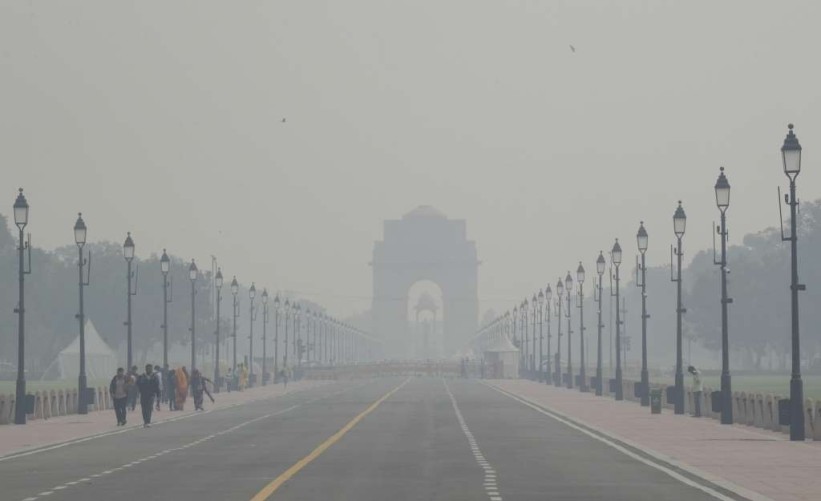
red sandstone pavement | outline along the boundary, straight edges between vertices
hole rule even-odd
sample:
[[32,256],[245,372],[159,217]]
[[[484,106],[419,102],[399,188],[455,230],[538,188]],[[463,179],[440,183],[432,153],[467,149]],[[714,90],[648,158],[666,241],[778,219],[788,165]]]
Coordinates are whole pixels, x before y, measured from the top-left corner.
[[757,495],[776,500],[821,500],[821,442],[793,443],[784,435],[744,425],[721,425],[718,421],[708,418],[700,419],[672,414],[672,410],[664,409],[662,415],[651,415],[649,408],[628,401],[616,402],[610,397],[597,397],[591,393],[584,393],[523,380],[496,380],[490,384],[508,391],[590,427],[606,433],[628,444],[665,457],[673,464],[682,466],[720,484],[729,482],[750,492],[738,492],[743,495]]
[[[0,457],[28,450],[79,439],[103,433],[120,431],[124,428],[116,426],[116,420],[113,409],[90,412],[86,415],[71,415],[55,417],[44,420],[29,420],[26,425],[0,425]],[[223,392],[213,395],[216,401],[213,405],[206,399],[205,410],[225,408],[267,398],[274,398],[285,393],[283,385],[270,385],[248,389],[242,392]],[[186,402],[186,411],[169,412],[166,404],[159,413],[155,410],[152,417],[153,423],[182,418],[197,413],[193,409],[193,402],[190,397]],[[288,385],[288,393],[304,390],[328,383],[325,381],[298,381]],[[126,429],[143,426],[139,403],[134,412],[129,411]]]

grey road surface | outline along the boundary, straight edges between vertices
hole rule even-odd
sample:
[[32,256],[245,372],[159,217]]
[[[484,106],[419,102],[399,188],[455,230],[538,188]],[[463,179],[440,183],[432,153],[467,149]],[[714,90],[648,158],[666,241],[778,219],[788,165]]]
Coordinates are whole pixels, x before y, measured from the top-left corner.
[[[429,378],[387,378],[333,384],[276,398],[126,432],[31,455],[0,461],[0,499],[13,501],[110,499],[115,500],[250,500],[286,472],[293,475],[272,490],[269,499],[385,501],[418,500],[543,500],[547,499],[668,500],[701,501],[713,497],[568,426],[534,410],[476,381]],[[398,390],[361,417],[375,402],[400,385]],[[362,419],[346,431],[347,425],[358,416]]]

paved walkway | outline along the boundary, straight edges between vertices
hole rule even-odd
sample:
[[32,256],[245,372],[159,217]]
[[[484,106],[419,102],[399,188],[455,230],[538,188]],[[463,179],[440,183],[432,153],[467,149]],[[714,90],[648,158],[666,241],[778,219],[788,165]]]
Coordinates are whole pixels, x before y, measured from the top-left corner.
[[635,447],[652,453],[714,482],[726,485],[753,499],[796,500],[821,500],[821,442],[792,443],[784,435],[742,425],[725,426],[713,419],[698,419],[687,416],[675,416],[671,410],[663,409],[662,415],[651,415],[649,408],[628,401],[616,402],[611,398],[560,388],[523,380],[496,380],[491,384],[580,423],[604,433]]
[[[31,420],[25,425],[0,425],[0,457],[29,450],[100,434],[115,432],[142,426],[142,419],[139,402],[134,412],[128,411],[128,424],[125,428],[116,426],[114,410],[93,411],[86,415],[76,414],[45,419]],[[240,392],[224,392],[213,394],[216,402],[212,405],[206,396],[205,411],[231,407],[257,400],[275,397],[286,393],[282,384],[253,388]],[[166,404],[159,413],[155,410],[152,417],[154,423],[182,418],[197,413],[193,409],[193,400],[189,397],[186,403],[186,411],[170,412]],[[288,394],[329,383],[326,381],[300,381],[288,384]]]

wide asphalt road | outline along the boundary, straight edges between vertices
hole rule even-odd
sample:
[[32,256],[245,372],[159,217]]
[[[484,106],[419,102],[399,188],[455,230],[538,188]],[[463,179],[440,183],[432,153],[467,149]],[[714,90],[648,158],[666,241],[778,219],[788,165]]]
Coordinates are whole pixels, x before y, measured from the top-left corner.
[[533,409],[478,381],[429,378],[386,378],[333,384],[253,403],[116,434],[21,457],[0,460],[0,499],[4,500],[243,500],[341,500],[374,501],[428,500],[543,500],[547,499],[674,500],[696,501],[716,498],[578,430]]

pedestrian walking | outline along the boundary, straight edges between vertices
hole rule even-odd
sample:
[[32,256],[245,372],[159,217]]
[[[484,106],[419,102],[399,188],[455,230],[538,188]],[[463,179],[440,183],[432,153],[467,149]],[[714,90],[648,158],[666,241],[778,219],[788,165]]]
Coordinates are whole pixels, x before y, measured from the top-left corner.
[[204,411],[203,402],[203,394],[206,393],[213,404],[214,399],[207,388],[207,383],[212,381],[202,375],[198,369],[193,369],[190,385],[192,391],[195,408],[195,410]]
[[160,393],[158,377],[153,371],[153,365],[147,364],[145,368],[145,373],[141,375],[137,378],[137,385],[140,395],[140,402],[144,424],[144,428],[150,427],[152,411],[153,411],[155,398],[160,398]]
[[154,371],[157,376],[158,381],[160,389],[160,395],[155,402],[156,406],[155,410],[160,412],[162,396],[164,393],[164,375],[159,365],[154,365]]
[[225,377],[226,383],[226,388],[228,392],[231,392],[233,388],[233,373],[232,368],[228,368],[226,378]]
[[111,379],[109,390],[114,403],[114,408],[118,426],[123,426],[126,424],[127,402],[129,383],[123,368],[118,368],[116,375]]
[[165,389],[169,407],[169,411],[173,411],[176,410],[176,372],[173,368],[167,372],[166,385]]
[[689,365],[688,370],[693,379],[693,383],[692,387],[695,409],[694,417],[702,417],[701,406],[703,391],[703,384],[700,371],[692,365]]
[[184,410],[184,405],[188,395],[189,380],[186,368],[183,365],[182,369],[176,370],[176,395],[175,410],[180,411]]
[[139,395],[139,390],[136,383],[138,376],[138,367],[134,364],[127,375],[128,382],[127,399],[127,404],[131,411],[135,411],[137,399]]

